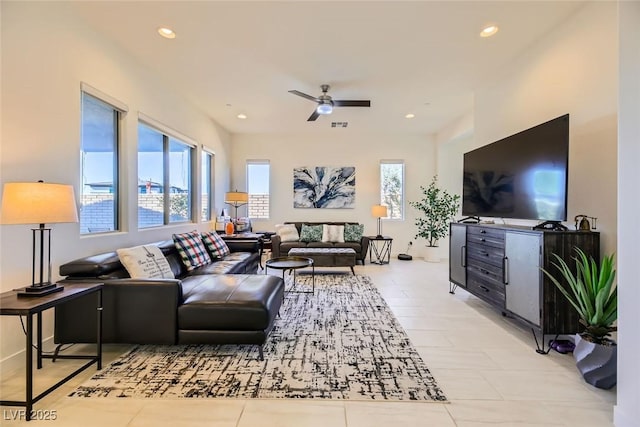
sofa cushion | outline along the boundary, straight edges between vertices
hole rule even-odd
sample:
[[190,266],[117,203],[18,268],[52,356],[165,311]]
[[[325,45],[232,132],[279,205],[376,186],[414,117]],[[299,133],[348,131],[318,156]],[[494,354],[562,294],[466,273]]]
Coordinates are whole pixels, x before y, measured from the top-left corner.
[[194,269],[188,274],[193,275],[222,274],[256,273],[252,268],[255,265],[257,269],[259,254],[257,253],[243,252],[234,252],[222,259],[214,260],[213,262]]
[[284,289],[282,279],[274,276],[264,275],[210,275],[208,276],[191,276],[182,282],[184,303],[178,308],[178,324],[180,330],[262,330],[268,328],[275,317],[282,302]]
[[121,262],[131,277],[135,279],[142,278],[175,278],[174,274],[171,269],[171,267],[160,249],[155,245],[142,245],[134,247],[118,249],[117,253]]
[[213,259],[214,258],[223,258],[231,253],[231,252],[226,242],[214,231],[209,232],[201,233],[201,237],[203,242],[206,246]]
[[299,236],[298,230],[295,225],[291,224],[279,224],[275,226],[276,233],[280,238],[282,242],[290,242],[299,241],[300,237]]
[[207,251],[198,231],[194,230],[193,232],[178,234],[173,234],[172,238],[184,264],[188,271],[190,271],[198,267],[211,263],[211,259]]
[[303,224],[301,228],[300,237],[300,242],[318,242],[322,241],[323,233],[323,225],[315,225]]
[[321,227],[323,227],[322,238],[322,242],[344,242],[344,226],[340,225],[331,225],[325,224]]
[[344,241],[349,242],[360,242],[362,238],[364,231],[364,224],[345,224],[344,233]]

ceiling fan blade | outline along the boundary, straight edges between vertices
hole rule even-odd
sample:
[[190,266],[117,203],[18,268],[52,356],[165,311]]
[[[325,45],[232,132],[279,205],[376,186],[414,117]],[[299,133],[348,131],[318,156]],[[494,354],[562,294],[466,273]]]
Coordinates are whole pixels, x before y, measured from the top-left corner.
[[343,107],[370,107],[370,100],[333,100],[333,104],[334,106]]
[[289,93],[302,97],[315,102],[320,102],[320,100],[319,99],[309,95],[296,90],[289,90]]
[[316,111],[318,110],[314,110],[314,111],[311,115],[307,120],[308,121],[314,121],[318,118],[320,114]]

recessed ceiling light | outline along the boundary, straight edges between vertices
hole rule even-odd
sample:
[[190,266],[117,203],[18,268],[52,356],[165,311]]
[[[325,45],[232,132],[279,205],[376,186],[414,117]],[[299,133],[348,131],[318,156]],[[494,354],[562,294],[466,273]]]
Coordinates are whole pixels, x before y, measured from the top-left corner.
[[176,34],[172,29],[164,27],[160,27],[162,28],[158,28],[158,33],[163,37],[170,39],[174,39],[176,36]]
[[410,119],[414,118],[415,116],[415,114],[411,113],[409,113],[405,115],[405,118]]
[[238,114],[237,117],[239,119],[243,119],[241,120],[247,119],[247,115],[242,113]]
[[480,33],[481,38],[482,37],[489,37],[495,35],[498,31],[499,30],[498,26],[492,24],[492,25],[485,26]]

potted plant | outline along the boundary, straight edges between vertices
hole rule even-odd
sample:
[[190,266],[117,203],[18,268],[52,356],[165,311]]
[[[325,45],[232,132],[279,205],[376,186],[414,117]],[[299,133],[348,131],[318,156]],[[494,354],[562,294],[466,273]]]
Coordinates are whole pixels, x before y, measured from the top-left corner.
[[614,255],[606,255],[598,266],[592,257],[588,257],[581,249],[576,248],[577,257],[572,258],[576,261],[576,274],[559,255],[553,254],[557,261],[552,263],[559,271],[568,286],[564,286],[555,277],[543,269],[544,272],[577,311],[580,318],[579,322],[585,326],[585,330],[576,335],[575,342],[574,356],[578,368],[586,382],[596,387],[607,389],[613,387],[616,383],[617,365],[617,345],[610,337],[611,332],[617,330],[613,325],[617,318],[617,288],[614,283],[616,272],[614,265]]
[[460,204],[460,195],[450,195],[446,190],[438,188],[436,174],[427,188],[420,186],[424,197],[419,201],[408,202],[411,206],[421,212],[422,216],[417,217],[415,221],[417,228],[415,239],[424,238],[427,242],[427,253],[424,260],[434,262],[439,262],[440,258],[437,254],[438,243],[439,239],[446,237],[448,233],[449,222],[458,211]]

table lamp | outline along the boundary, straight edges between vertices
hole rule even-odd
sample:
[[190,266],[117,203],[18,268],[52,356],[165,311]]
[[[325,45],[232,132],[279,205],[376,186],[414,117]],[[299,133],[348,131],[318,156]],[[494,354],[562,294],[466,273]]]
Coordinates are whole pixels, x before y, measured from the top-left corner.
[[[32,285],[18,291],[18,296],[30,296],[37,297],[61,291],[64,287],[51,282],[51,228],[45,228],[45,224],[78,222],[78,217],[74,191],[72,185],[39,182],[4,183],[0,216],[0,224],[39,224],[39,228],[32,228]],[[46,260],[46,281],[45,278],[45,256]]]
[[245,192],[241,192],[237,191],[231,192],[227,192],[225,195],[225,203],[232,205],[235,209],[235,218],[237,222],[237,208],[247,204],[249,200],[249,195]]
[[377,218],[377,236],[378,238],[382,238],[382,236],[381,218],[386,217],[387,217],[388,213],[387,212],[387,206],[381,205],[375,205],[371,208],[371,212],[373,216]]
[[[236,190],[232,192],[227,192],[225,195],[225,203],[232,205],[235,209],[235,222],[237,223],[238,218],[237,213],[238,207],[244,206],[248,203],[249,197],[248,193],[244,192],[240,192]],[[225,231],[226,234],[233,234],[233,224],[227,224],[227,227]]]

